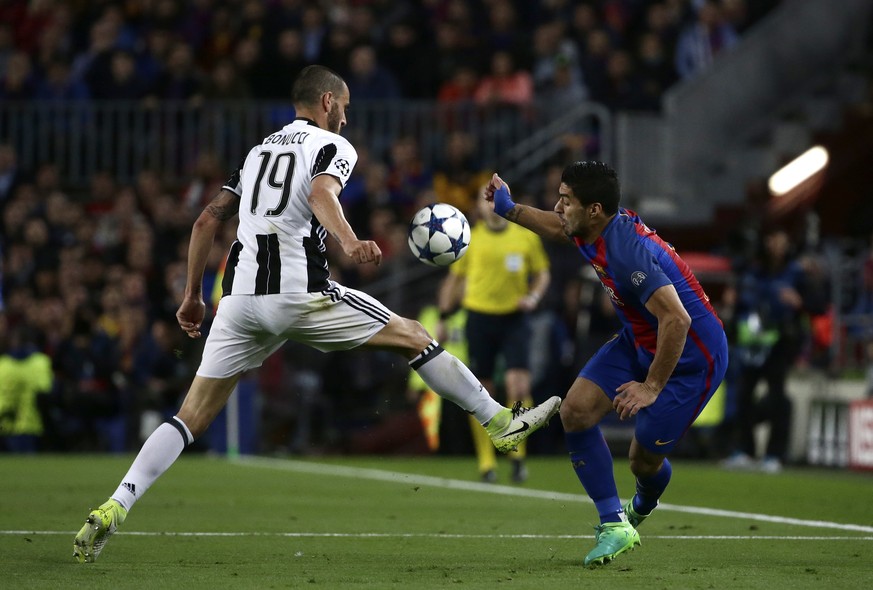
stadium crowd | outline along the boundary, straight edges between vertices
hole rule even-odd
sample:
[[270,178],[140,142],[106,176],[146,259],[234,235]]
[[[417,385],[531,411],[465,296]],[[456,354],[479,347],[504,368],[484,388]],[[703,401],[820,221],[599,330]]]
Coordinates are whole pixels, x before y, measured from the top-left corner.
[[[564,101],[594,100],[614,109],[658,110],[661,93],[677,80],[693,76],[777,2],[734,0],[545,0],[531,2],[456,0],[311,2],[296,0],[93,1],[0,0],[0,101],[139,100],[145,108],[166,100],[189,101],[287,99],[294,74],[307,64],[320,63],[335,69],[347,79],[353,101],[415,99],[524,107],[536,99]],[[157,414],[162,419],[175,408],[195,369],[198,342],[184,338],[173,318],[185,285],[186,245],[192,223],[235,165],[203,153],[185,186],[167,186],[159,169],[140,170],[134,183],[121,183],[111,168],[93,173],[86,191],[72,191],[52,161],[25,170],[17,161],[16,146],[0,141],[0,205],[2,268],[0,311],[0,358],[35,360],[18,382],[0,377],[0,450],[126,450],[136,446]],[[361,236],[376,240],[386,255],[383,267],[358,267],[330,251],[344,284],[365,288],[412,262],[405,244],[405,222],[418,206],[434,200],[450,202],[471,213],[472,200],[488,172],[477,162],[463,131],[447,140],[444,161],[422,161],[414,137],[397,138],[385,154],[359,146],[361,158],[342,198],[348,217]],[[265,406],[265,447],[285,445],[300,409],[288,401],[291,388],[304,406],[331,421],[338,396],[356,394],[364,415],[402,395],[407,370],[377,356],[358,361],[354,353],[312,356],[292,347],[266,364],[257,377]],[[560,390],[548,382],[576,374],[578,313],[589,314],[591,331],[609,331],[610,319],[595,289],[588,303],[580,304],[579,291],[591,280],[578,275],[578,263],[550,252],[555,279],[543,306],[543,334],[559,367],[534,367],[534,388]],[[216,283],[235,228],[230,223],[211,253],[205,289]],[[543,172],[542,195],[548,195],[563,161]],[[344,425],[351,427],[367,418],[353,416]],[[306,451],[307,440],[299,440],[295,450]]]

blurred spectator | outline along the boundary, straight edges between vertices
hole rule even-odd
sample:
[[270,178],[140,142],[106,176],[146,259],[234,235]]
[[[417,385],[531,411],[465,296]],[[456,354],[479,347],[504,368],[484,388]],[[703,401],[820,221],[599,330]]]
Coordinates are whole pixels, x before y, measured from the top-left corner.
[[228,59],[221,59],[214,66],[204,86],[204,95],[206,100],[213,101],[243,100],[251,97],[251,90],[247,82],[240,77],[234,62]]
[[656,109],[660,107],[661,98],[665,91],[676,81],[677,77],[671,61],[668,57],[660,37],[656,33],[646,32],[639,37],[636,59],[639,77],[640,89],[644,103]]
[[600,102],[605,102],[609,93],[609,73],[608,69],[609,59],[613,50],[612,42],[607,32],[602,29],[597,29],[590,32],[586,40],[585,47],[582,53],[581,64],[584,79],[589,91],[591,99]]
[[[736,311],[738,356],[741,363],[738,387],[737,414],[731,426],[736,437],[736,452],[723,463],[726,468],[739,469],[755,467],[756,445],[754,433],[756,425],[765,422],[769,423],[770,431],[760,468],[771,473],[779,472],[787,456],[792,404],[786,393],[787,376],[802,350],[804,312],[822,313],[821,302],[809,294],[803,269],[793,252],[789,235],[784,230],[776,229],[763,234],[759,257],[740,273]],[[756,399],[756,387],[763,378],[767,384],[767,393],[762,399]]]
[[682,30],[677,45],[675,58],[676,70],[681,78],[688,79],[707,68],[718,53],[734,46],[738,40],[737,33],[730,24],[725,21],[720,4],[715,0],[703,0],[698,10],[697,19]]
[[627,51],[617,50],[609,56],[607,64],[607,79],[606,94],[602,97],[604,102],[611,110],[639,110],[643,109],[656,110],[659,106],[656,101],[647,102],[637,75],[634,68],[634,63]]
[[322,47],[328,28],[326,22],[324,11],[318,5],[312,4],[307,4],[304,8],[302,14],[302,24],[301,31],[303,38],[304,54],[304,59],[309,63],[315,63],[318,59],[322,51]]
[[190,105],[195,106],[201,104],[203,97],[203,79],[194,61],[191,49],[186,43],[176,43],[170,51],[166,69],[162,72],[155,84],[153,95],[160,99],[164,99],[185,101]]
[[392,25],[388,28],[385,40],[379,50],[379,60],[390,71],[397,75],[402,94],[405,98],[420,99],[433,99],[432,87],[426,80],[433,75],[422,62],[422,57],[425,47],[416,28],[410,23],[402,21]]
[[375,100],[395,100],[401,98],[399,85],[394,75],[378,63],[375,48],[370,45],[361,45],[352,50],[349,59],[348,73],[345,78],[350,94],[360,101]]
[[[51,391],[53,382],[53,376],[50,357],[39,351],[34,332],[26,325],[21,324],[7,329],[0,329],[0,443],[4,444],[7,450],[14,452],[36,452],[39,448],[39,439],[43,433],[43,422],[40,414],[38,397]],[[5,321],[0,317],[0,323]]]
[[109,441],[98,439],[96,433],[108,431],[97,426],[98,421],[117,421],[122,415],[122,405],[115,375],[118,371],[118,351],[113,338],[102,329],[95,329],[86,317],[80,315],[74,322],[72,334],[60,343],[53,358],[55,376],[58,381],[65,422],[63,426],[71,446],[67,450],[106,450],[109,446]]
[[284,100],[291,100],[291,86],[298,73],[307,65],[303,55],[303,45],[301,36],[297,30],[287,29],[278,33],[275,43],[273,54],[268,60],[271,83],[264,98],[272,98]]
[[182,191],[182,201],[187,209],[199,212],[212,200],[221,188],[226,180],[224,172],[215,154],[211,152],[204,152],[197,157],[191,179]]
[[234,51],[233,62],[240,77],[250,89],[254,99],[263,100],[265,95],[269,90],[269,66],[263,54],[260,43],[254,39],[241,39]]
[[137,73],[141,78],[143,84],[150,88],[155,84],[165,68],[173,41],[171,33],[164,29],[152,29],[145,33],[143,47],[136,55],[136,67]]
[[462,36],[459,24],[449,21],[436,23],[434,34],[434,44],[422,56],[422,67],[426,72],[430,72],[431,88],[429,95],[435,95],[440,85],[452,78],[461,66],[469,66],[478,67],[476,54],[472,52],[472,44],[470,40]]
[[81,80],[72,78],[70,64],[63,59],[56,59],[47,64],[44,78],[39,83],[35,93],[35,99],[59,102],[72,102],[87,99],[91,97],[88,87]]
[[233,48],[237,33],[237,22],[229,6],[219,4],[212,8],[212,14],[201,55],[205,64],[210,65],[221,59],[231,57],[233,53]]
[[549,91],[554,85],[557,69],[564,69],[561,75],[568,80],[560,85],[573,89],[574,95],[586,94],[582,80],[577,47],[573,42],[564,36],[564,24],[554,21],[540,25],[535,31],[533,43],[534,60],[532,70],[532,78],[537,91]]
[[479,189],[490,177],[490,172],[484,169],[482,163],[477,161],[475,139],[468,133],[459,130],[453,132],[446,137],[444,155],[438,166],[433,178],[433,188],[437,201],[451,204],[466,213],[472,213],[474,209],[473,205],[478,194]]
[[421,159],[416,139],[412,137],[401,137],[394,142],[390,149],[390,161],[387,182],[387,186],[390,196],[390,204],[407,217],[412,216],[415,198],[419,191],[430,186],[432,182],[432,173],[428,166]]
[[553,114],[558,116],[562,115],[587,100],[587,90],[581,83],[575,67],[560,55],[556,60],[555,66],[550,80],[546,81],[537,96],[541,100],[552,107],[551,112],[545,116],[550,119]]
[[440,86],[437,96],[437,101],[445,103],[452,103],[467,102],[472,103],[478,83],[478,76],[475,68],[470,65],[463,64],[458,66],[449,79]]
[[5,75],[0,82],[0,100],[28,100],[36,97],[37,81],[33,71],[30,55],[24,52],[20,51],[13,54],[8,61]]
[[10,23],[13,21],[7,21],[0,19],[0,79],[5,78],[9,60],[16,50],[12,28]]
[[72,66],[72,76],[76,79],[84,80],[88,87],[92,89],[102,81],[111,78],[111,63],[112,51],[117,47],[118,27],[108,20],[99,20],[90,27],[90,43],[87,50],[77,55]]
[[521,67],[528,68],[531,56],[531,42],[527,27],[519,27],[516,9],[510,0],[494,0],[488,8],[488,13],[483,44],[493,51],[504,51],[509,53]]
[[346,26],[342,25],[338,25],[330,28],[322,45],[320,55],[316,62],[330,68],[344,76],[348,73],[350,57],[351,53],[355,46],[351,30]]
[[503,105],[509,105],[523,107],[530,105],[533,99],[533,81],[529,72],[517,69],[512,55],[506,51],[497,51],[492,55],[489,73],[481,79],[474,94],[474,99],[480,106]]
[[137,76],[133,55],[127,51],[115,50],[111,55],[109,76],[97,78],[92,81],[90,89],[91,94],[95,99],[108,100],[139,100],[145,97],[150,89],[145,86],[141,78]]
[[0,216],[2,216],[5,206],[10,201],[18,186],[23,180],[23,176],[22,172],[18,166],[17,154],[13,146],[7,143],[0,143]]
[[72,42],[72,33],[71,29],[73,17],[71,7],[64,3],[57,3],[51,9],[51,16],[38,38],[37,45],[29,51],[35,56],[35,64],[41,70],[46,68],[49,63],[59,59],[66,59],[71,53],[73,49]]

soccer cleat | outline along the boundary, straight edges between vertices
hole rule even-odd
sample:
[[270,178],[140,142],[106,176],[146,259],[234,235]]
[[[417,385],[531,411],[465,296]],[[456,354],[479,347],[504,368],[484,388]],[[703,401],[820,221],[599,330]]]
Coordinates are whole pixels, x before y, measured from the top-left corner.
[[629,522],[610,522],[595,526],[595,546],[584,559],[584,565],[588,566],[603,565],[613,560],[619,555],[641,544],[639,534]]
[[497,483],[498,477],[496,471],[492,469],[490,469],[481,473],[482,482],[487,483]]
[[651,515],[651,511],[647,514],[642,514],[636,511],[633,506],[633,500],[631,499],[624,507],[624,511],[628,521],[635,529],[649,516]]
[[534,432],[547,423],[552,416],[560,410],[561,398],[553,396],[541,404],[532,408],[526,408],[522,406],[520,401],[515,403],[512,409],[505,408],[496,414],[489,422],[486,429],[497,451],[508,452],[515,449],[519,443],[525,440]]
[[520,460],[512,460],[512,473],[511,478],[514,483],[524,483],[528,478],[528,471],[524,461]]
[[74,542],[74,558],[80,563],[90,563],[96,560],[109,538],[124,521],[128,513],[115,499],[109,499],[99,507],[90,511],[85,524],[76,536]]

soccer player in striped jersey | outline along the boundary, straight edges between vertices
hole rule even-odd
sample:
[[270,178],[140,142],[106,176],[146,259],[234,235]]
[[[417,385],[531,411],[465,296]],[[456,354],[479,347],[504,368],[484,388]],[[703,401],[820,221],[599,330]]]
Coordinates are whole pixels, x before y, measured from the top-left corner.
[[[575,162],[564,168],[553,212],[513,203],[508,185],[495,173],[485,194],[498,214],[545,237],[573,243],[596,272],[624,327],[588,361],[567,393],[560,412],[573,469],[598,510],[601,524],[595,527],[595,546],[584,559],[585,566],[601,565],[641,543],[636,528],[654,510],[673,473],[667,457],[717,389],[724,376],[728,359],[726,338],[722,324],[699,283],[680,256],[632,211],[619,206],[620,190],[616,172],[601,162]],[[612,410],[623,420],[637,418],[629,454],[631,470],[636,478],[636,494],[625,506],[621,506],[613,473],[613,460],[598,424]]]
[[223,407],[242,373],[257,367],[290,338],[323,351],[344,350],[362,346],[392,350],[404,355],[430,388],[472,414],[485,426],[498,450],[513,449],[558,411],[561,399],[556,396],[533,409],[507,409],[496,402],[462,363],[442,348],[418,322],[397,316],[368,294],[345,287],[331,280],[325,253],[325,239],[329,233],[356,264],[380,263],[383,256],[375,241],[359,240],[344,215],[338,198],[357,161],[356,150],[338,133],[345,124],[350,97],[346,83],[331,69],[315,65],[303,69],[291,89],[297,118],[251,149],[240,168],[196,220],[189,243],[186,295],[176,315],[180,326],[191,338],[199,338],[205,310],[201,285],[208,253],[223,222],[239,214],[237,239],[230,250],[222,285],[223,295],[205,345],[199,369],[177,415],[150,435],[111,498],[90,513],[74,541],[74,556],[79,563],[95,561],[109,537],[124,520],[131,507],[193,440],[202,434]]

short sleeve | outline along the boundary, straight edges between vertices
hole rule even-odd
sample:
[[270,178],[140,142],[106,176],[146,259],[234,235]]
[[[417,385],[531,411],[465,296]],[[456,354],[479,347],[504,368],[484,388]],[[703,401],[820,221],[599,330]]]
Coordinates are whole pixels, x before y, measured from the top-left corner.
[[325,137],[323,145],[316,150],[312,165],[311,174],[312,178],[322,174],[328,174],[337,178],[344,188],[357,161],[357,152],[349,142],[339,135]]
[[635,295],[641,303],[645,304],[654,292],[662,286],[673,284],[663,269],[656,253],[651,251],[640,241],[634,241],[622,250],[621,255],[609,263],[618,284]]
[[242,196],[241,174],[245,159],[243,159],[236,170],[231,175],[222,187],[224,189],[232,192],[239,196]]

